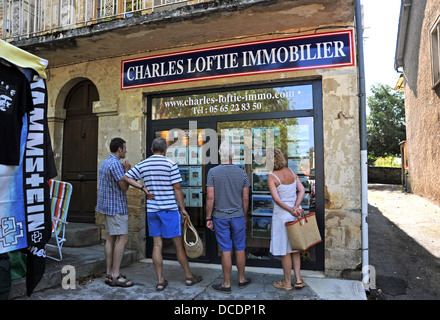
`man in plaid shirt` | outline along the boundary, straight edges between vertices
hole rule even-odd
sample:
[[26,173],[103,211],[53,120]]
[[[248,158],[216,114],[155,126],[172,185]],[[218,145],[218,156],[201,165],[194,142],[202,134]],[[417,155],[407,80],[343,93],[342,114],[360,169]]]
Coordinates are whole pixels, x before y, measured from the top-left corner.
[[110,144],[111,155],[101,163],[98,173],[98,188],[97,211],[105,215],[106,221],[106,228],[108,235],[105,245],[105,252],[107,273],[105,277],[105,283],[114,286],[128,287],[133,285],[134,283],[119,272],[122,259],[126,245],[128,241],[128,217],[126,193],[129,185],[122,180],[126,171],[130,170],[131,166],[127,160],[122,164],[119,160],[124,159],[127,152],[125,140],[118,138],[113,138]]

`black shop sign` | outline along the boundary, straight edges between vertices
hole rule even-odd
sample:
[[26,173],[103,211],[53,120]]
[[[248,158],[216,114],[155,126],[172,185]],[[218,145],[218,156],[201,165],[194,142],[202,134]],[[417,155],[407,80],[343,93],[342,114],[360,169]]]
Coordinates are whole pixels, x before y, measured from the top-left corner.
[[249,75],[300,70],[354,66],[353,30],[346,30],[334,32],[258,41],[191,50],[126,60],[122,61],[121,89],[126,89],[176,83]]

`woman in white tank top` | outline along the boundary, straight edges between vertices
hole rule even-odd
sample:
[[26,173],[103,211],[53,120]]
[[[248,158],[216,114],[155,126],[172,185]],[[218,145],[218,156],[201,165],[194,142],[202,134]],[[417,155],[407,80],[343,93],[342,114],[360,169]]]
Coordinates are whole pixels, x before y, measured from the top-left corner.
[[284,275],[284,279],[272,284],[277,288],[287,290],[292,290],[291,276],[292,264],[296,279],[295,288],[300,289],[305,286],[305,282],[301,279],[300,270],[300,252],[292,250],[285,225],[285,222],[294,221],[299,217],[302,212],[300,205],[305,193],[305,190],[297,175],[290,169],[286,167],[286,161],[280,149],[275,147],[272,152],[268,148],[266,156],[266,162],[268,166],[273,166],[273,172],[268,177],[268,183],[271,194],[275,204],[272,219],[272,223],[270,251],[274,256],[280,256]]

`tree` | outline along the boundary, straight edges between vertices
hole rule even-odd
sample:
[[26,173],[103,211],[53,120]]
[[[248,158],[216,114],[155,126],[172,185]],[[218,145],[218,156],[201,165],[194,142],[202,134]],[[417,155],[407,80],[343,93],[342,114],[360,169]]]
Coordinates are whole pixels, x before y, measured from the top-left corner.
[[396,156],[400,154],[400,150],[399,143],[406,139],[406,128],[404,102],[403,92],[393,90],[390,86],[381,84],[371,86],[372,95],[367,98],[368,105],[370,112],[367,118],[367,145],[369,156],[377,157],[390,156]]

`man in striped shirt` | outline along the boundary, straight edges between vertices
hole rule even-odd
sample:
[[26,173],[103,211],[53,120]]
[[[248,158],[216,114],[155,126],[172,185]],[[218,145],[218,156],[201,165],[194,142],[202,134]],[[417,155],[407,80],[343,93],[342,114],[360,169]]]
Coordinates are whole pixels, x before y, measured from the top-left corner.
[[153,155],[137,164],[125,174],[124,181],[137,188],[143,188],[136,180],[143,180],[148,193],[154,194],[154,199],[147,198],[147,216],[149,236],[153,237],[154,246],[152,256],[153,262],[158,279],[156,290],[160,291],[164,290],[168,283],[164,277],[162,272],[163,268],[162,257],[162,238],[172,238],[176,251],[176,256],[184,271],[186,276],[186,285],[190,286],[202,280],[201,276],[192,275],[184,247],[181,232],[182,217],[186,218],[188,215],[184,205],[184,199],[180,183],[182,179],[177,165],[165,156],[167,148],[167,144],[165,138],[156,138],[152,143],[152,149]]

